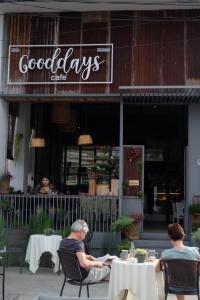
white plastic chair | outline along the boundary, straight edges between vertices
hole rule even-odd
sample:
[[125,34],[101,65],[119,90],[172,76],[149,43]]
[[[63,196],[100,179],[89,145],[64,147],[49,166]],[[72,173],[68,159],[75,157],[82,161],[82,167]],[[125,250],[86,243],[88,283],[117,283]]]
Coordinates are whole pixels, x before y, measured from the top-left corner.
[[173,214],[173,223],[175,223],[175,219],[178,224],[181,218],[182,219],[184,220],[184,209],[185,205],[184,201],[179,201],[181,202],[172,202]]

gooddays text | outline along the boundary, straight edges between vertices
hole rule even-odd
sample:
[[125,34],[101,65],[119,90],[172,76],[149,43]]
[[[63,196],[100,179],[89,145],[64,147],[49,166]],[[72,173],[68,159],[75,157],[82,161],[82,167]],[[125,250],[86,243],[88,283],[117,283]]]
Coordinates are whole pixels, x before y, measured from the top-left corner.
[[[34,59],[36,58],[31,58],[27,55],[21,55],[19,62],[19,71],[23,74],[27,73],[30,70],[38,69],[40,70],[45,69],[50,70],[53,75],[51,75],[51,80],[66,80],[68,74],[72,69],[77,74],[81,75],[82,80],[88,80],[92,72],[96,72],[100,69],[100,65],[106,61],[99,58],[101,57],[97,55],[93,57],[91,56],[88,57],[84,56],[81,58],[71,58],[74,52],[74,48],[70,47],[66,52],[64,57],[60,57],[61,47],[56,49],[51,57],[44,59],[45,58]],[[55,75],[58,70],[62,70],[64,74]]]

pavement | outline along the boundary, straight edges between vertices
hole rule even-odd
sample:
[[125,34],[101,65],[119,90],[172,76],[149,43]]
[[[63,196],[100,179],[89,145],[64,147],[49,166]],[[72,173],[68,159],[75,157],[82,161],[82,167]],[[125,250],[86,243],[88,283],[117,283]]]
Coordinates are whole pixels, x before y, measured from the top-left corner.
[[[39,268],[35,274],[31,273],[27,268],[23,268],[22,275],[19,271],[19,267],[6,267],[5,288],[5,300],[32,300],[36,297],[40,295],[51,296],[59,296],[64,277],[62,273],[58,276],[58,274],[53,272],[51,268]],[[91,285],[90,288],[90,297],[100,298],[103,297],[107,297],[108,289],[108,283],[101,283],[103,284]],[[77,297],[78,293],[79,287],[66,283],[63,293],[63,296],[68,297]],[[82,289],[82,293],[81,297],[87,297],[85,285]],[[1,292],[1,277],[0,279],[0,294]]]
[[[64,278],[62,272],[59,276],[55,273],[49,268],[39,268],[36,274],[31,273],[27,268],[23,268],[22,275],[19,271],[19,267],[6,267],[5,292],[5,300],[32,300],[40,295],[51,296],[59,296],[60,291]],[[108,283],[90,285],[90,297],[99,298],[107,297],[108,289]],[[63,294],[63,296],[68,297],[78,297],[78,287],[66,283]],[[186,300],[196,300],[198,296],[188,296]],[[176,300],[176,297],[170,294],[166,300]],[[84,286],[82,292],[82,297],[87,297],[86,293],[86,289]],[[1,293],[1,286],[0,291]]]

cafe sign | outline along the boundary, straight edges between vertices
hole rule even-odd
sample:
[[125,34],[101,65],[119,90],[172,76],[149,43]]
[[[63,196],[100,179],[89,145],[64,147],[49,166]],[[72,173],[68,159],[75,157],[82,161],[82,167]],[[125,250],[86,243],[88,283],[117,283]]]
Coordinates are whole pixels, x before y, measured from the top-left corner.
[[9,45],[8,66],[8,78],[7,83],[12,85],[31,84],[29,85],[38,84],[108,84],[112,83],[113,75],[113,44],[76,44],[72,45]]

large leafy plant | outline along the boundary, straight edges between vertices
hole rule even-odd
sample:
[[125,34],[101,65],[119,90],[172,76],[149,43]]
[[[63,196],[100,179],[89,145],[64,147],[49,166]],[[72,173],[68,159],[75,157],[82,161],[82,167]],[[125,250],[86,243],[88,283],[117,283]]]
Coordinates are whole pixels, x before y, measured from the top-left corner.
[[32,234],[42,234],[48,231],[49,232],[52,227],[53,223],[52,220],[50,220],[47,214],[43,212],[40,212],[40,213],[36,215],[32,215],[30,219],[30,221],[27,227],[28,227],[29,232],[30,236]]

